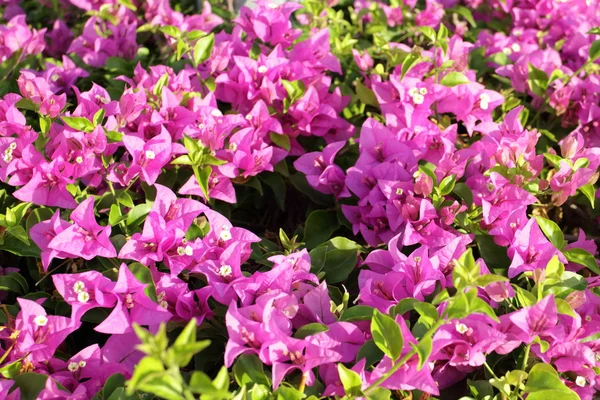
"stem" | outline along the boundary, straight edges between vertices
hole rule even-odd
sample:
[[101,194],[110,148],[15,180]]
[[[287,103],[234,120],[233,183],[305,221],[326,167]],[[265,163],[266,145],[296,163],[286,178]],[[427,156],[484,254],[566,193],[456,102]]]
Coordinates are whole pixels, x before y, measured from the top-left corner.
[[[413,355],[417,354],[416,347],[412,347],[414,348],[396,363],[392,367],[388,372],[383,375],[366,389],[365,388],[364,394],[367,395],[371,394],[376,388],[388,379],[404,365]],[[437,330],[445,321],[443,320],[439,320],[425,333],[424,337],[432,336]]]
[[494,378],[494,379],[498,380],[499,379],[491,368],[488,364],[487,361],[483,363],[485,364],[484,365],[488,371]]
[[525,351],[523,359],[522,364],[521,370],[525,371],[527,366],[528,360],[529,360],[530,350],[531,344],[529,344],[525,347]]
[[302,393],[304,393],[306,382],[306,380],[307,378],[305,373],[303,373],[298,387],[298,391],[299,391]]

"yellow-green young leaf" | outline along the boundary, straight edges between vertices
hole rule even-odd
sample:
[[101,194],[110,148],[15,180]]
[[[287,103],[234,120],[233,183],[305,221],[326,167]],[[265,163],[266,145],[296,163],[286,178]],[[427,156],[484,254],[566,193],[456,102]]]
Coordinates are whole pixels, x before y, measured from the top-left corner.
[[212,166],[206,166],[201,169],[194,167],[195,176],[206,200],[209,200],[209,182],[210,176],[212,172]]
[[426,336],[420,340],[418,344],[412,345],[417,352],[419,360],[417,368],[417,370],[423,369],[422,368],[427,361],[431,353],[432,349],[432,340],[430,336]]
[[356,396],[356,395],[360,395],[362,382],[360,376],[357,372],[351,370],[344,366],[343,364],[339,363],[338,366],[338,372],[343,386],[346,393]]
[[239,386],[242,386],[254,383],[268,386],[272,385],[264,370],[263,364],[257,356],[253,354],[243,354],[238,358],[233,367],[233,374],[235,379]]
[[556,399],[567,400],[575,400],[579,399],[579,396],[565,385],[560,378],[557,373],[550,365],[540,363],[533,366],[528,375],[527,381],[523,392],[529,393],[527,399],[542,400]]
[[214,32],[202,38],[198,39],[194,47],[194,61],[197,66],[207,60],[210,56],[212,52],[214,45]]
[[383,314],[375,309],[371,323],[371,334],[376,345],[389,357],[394,361],[398,359],[401,354],[403,347],[403,338],[400,327],[395,320],[388,316]]
[[[402,64],[402,69],[401,78],[402,80],[405,76],[410,70],[421,58],[420,54],[410,53],[404,60]],[[377,64],[380,65],[382,64]]]
[[310,323],[299,328],[294,335],[295,338],[302,339],[308,336],[314,335],[319,333],[328,331],[328,327],[322,324],[318,323]]
[[[457,6],[459,7],[455,7],[452,11],[459,15],[460,15],[467,20],[472,27],[476,28],[478,26],[477,25],[474,19],[471,11],[467,8],[463,6]],[[505,53],[500,53],[503,54]]]
[[554,222],[548,219],[538,216],[535,217],[535,218],[539,226],[545,235],[556,248],[560,250],[563,250],[566,244],[564,239],[564,235],[559,226]]
[[441,80],[440,83],[445,86],[449,87],[453,87],[462,84],[467,84],[471,82],[467,77],[467,76],[460,72],[453,71],[444,76]]
[[86,118],[82,117],[71,117],[63,116],[62,119],[65,124],[73,129],[78,131],[82,131],[88,133],[94,131],[94,124]]
[[544,156],[549,163],[550,164],[554,167],[556,168],[560,168],[560,163],[563,159],[563,158],[555,154],[549,153],[544,153]]
[[422,26],[424,27],[419,27],[419,31],[421,31],[432,43],[436,42],[436,33],[434,29],[428,26]]
[[594,209],[595,205],[595,192],[596,192],[595,188],[593,184],[587,184],[579,188],[579,190],[590,202],[592,208]]
[[178,38],[182,35],[180,29],[175,26],[169,25],[160,28],[160,31],[165,34],[174,38]]
[[169,75],[170,74],[166,73],[161,76],[157,82],[154,87],[153,92],[156,96],[160,97],[162,93],[162,89],[169,84]]
[[456,181],[456,175],[452,175],[445,177],[440,183],[439,187],[440,195],[444,196],[449,194],[453,191]]

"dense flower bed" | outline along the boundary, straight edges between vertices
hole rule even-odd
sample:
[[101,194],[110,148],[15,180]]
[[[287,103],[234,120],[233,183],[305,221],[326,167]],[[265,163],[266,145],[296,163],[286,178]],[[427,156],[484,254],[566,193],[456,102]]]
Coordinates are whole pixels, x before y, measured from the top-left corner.
[[356,399],[466,398],[475,399],[592,399],[600,389],[600,269],[596,257],[600,231],[595,203],[600,153],[600,3],[588,0],[504,0],[306,1],[275,4],[262,0],[232,16],[224,4],[206,2],[198,12],[196,1],[140,0],[0,0],[0,281],[0,399],[308,399],[331,398]]

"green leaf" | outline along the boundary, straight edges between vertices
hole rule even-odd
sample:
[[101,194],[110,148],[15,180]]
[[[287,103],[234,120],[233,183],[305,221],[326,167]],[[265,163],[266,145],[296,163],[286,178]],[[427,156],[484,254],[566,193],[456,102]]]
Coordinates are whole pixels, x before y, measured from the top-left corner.
[[309,216],[305,224],[304,237],[303,241],[305,242],[307,248],[311,249],[328,240],[333,233],[341,227],[338,220],[336,211],[318,210],[314,210]]
[[215,40],[214,37],[214,33],[210,33],[210,34],[202,38],[198,39],[194,47],[194,52],[193,56],[195,65],[199,65],[205,61],[209,58],[212,52],[214,45]]
[[148,267],[138,262],[134,262],[128,265],[128,267],[131,272],[139,281],[148,285],[144,290],[145,294],[153,301],[158,304],[156,293],[155,284],[151,272]]
[[469,206],[473,204],[473,194],[471,190],[467,184],[460,182],[455,184],[453,191],[458,196],[465,201],[465,203]]
[[372,319],[375,309],[372,307],[360,305],[347,308],[340,317],[340,321],[352,322],[361,321],[369,321]]
[[148,204],[145,203],[134,206],[127,215],[126,225],[130,227],[134,227],[140,225],[141,223],[150,212],[152,206]]
[[99,125],[104,121],[105,115],[106,112],[104,108],[102,108],[99,110],[94,114],[92,122],[94,126],[98,126]]
[[61,118],[63,122],[71,128],[77,131],[82,131],[88,133],[93,131],[95,127],[93,123],[86,118],[82,117],[71,117],[63,116]]
[[12,379],[19,374],[22,364],[23,363],[19,360],[18,360],[11,363],[7,364],[0,368],[0,375],[7,379]]
[[108,131],[108,129],[105,133],[108,141],[110,143],[117,143],[122,142],[123,135],[121,132],[115,131]]
[[169,84],[169,75],[168,73],[164,73],[159,79],[155,85],[153,89],[153,93],[158,97],[160,97],[162,93],[162,89]]
[[175,26],[169,25],[165,26],[162,26],[159,30],[166,35],[177,39],[181,36],[181,32],[180,29]]
[[437,38],[437,37],[436,33],[434,29],[428,26],[423,26],[418,28],[418,30],[424,34],[431,42],[431,43],[435,43]]
[[600,40],[595,40],[592,44],[589,49],[589,62],[593,62],[600,58]]
[[476,234],[476,240],[480,255],[483,259],[489,268],[507,270],[511,263],[511,259],[507,256],[507,248],[498,245],[494,242],[493,237],[487,234]]
[[107,379],[101,392],[103,399],[108,399],[117,389],[125,386],[126,381],[123,375],[118,373],[112,375]]
[[239,386],[242,386],[253,383],[260,384],[267,386],[271,385],[270,381],[264,371],[264,365],[260,359],[254,354],[243,354],[238,358],[233,367],[233,374],[235,379]]
[[600,275],[600,269],[598,265],[594,256],[585,250],[578,248],[574,248],[563,251],[563,253],[568,261],[581,265],[586,267],[598,275]]
[[530,63],[528,65],[528,83],[529,87],[533,93],[542,98],[545,98],[549,79],[548,75],[544,71],[537,68]]
[[555,154],[549,153],[544,153],[544,156],[549,163],[550,164],[554,167],[556,168],[560,168],[560,163],[563,159],[563,158]]
[[324,272],[327,283],[332,284],[345,281],[356,265],[358,252],[363,251],[362,247],[356,243],[343,237],[336,237],[313,249],[310,253],[312,266],[311,271],[316,274],[320,272]]
[[49,379],[47,375],[40,374],[34,373],[26,373],[15,376],[13,379],[15,383],[14,386],[20,389],[20,400],[36,400],[39,393],[44,389],[47,379]]
[[338,362],[338,370],[339,376],[345,391],[345,393],[355,396],[359,396],[362,392],[361,391],[362,381],[358,373],[347,368],[342,364]]
[[403,339],[400,327],[394,319],[380,312],[376,309],[373,314],[373,318],[371,322],[371,334],[376,345],[389,357],[394,361],[398,360],[403,348]]
[[528,399],[539,400],[558,399],[565,400],[575,400],[579,399],[579,396],[562,382],[556,371],[548,364],[539,363],[533,366],[529,372],[527,381],[523,392],[530,393],[527,397]]
[[360,348],[357,354],[356,358],[356,362],[358,362],[364,358],[366,361],[365,369],[369,367],[377,362],[381,361],[384,355],[384,354],[376,344],[373,340],[369,340],[363,344]]
[[278,172],[264,172],[259,175],[259,179],[269,187],[273,192],[274,198],[279,208],[283,211],[285,211],[286,188],[286,184],[281,176]]
[[402,64],[401,80],[405,77],[405,76],[415,65],[421,58],[420,54],[410,53],[404,60]]
[[209,180],[212,173],[212,166],[206,166],[199,170],[198,168],[194,168],[195,175],[198,183],[206,200],[210,199],[209,192],[210,188],[209,187]]
[[457,14],[462,16],[472,27],[476,28],[478,26],[477,25],[473,17],[471,10],[463,6],[458,6],[454,8],[451,11]]
[[421,370],[424,365],[427,361],[432,351],[432,339],[430,336],[426,336],[417,343],[419,344],[412,344],[413,348],[417,351],[419,362],[416,370]]
[[446,177],[440,182],[439,187],[440,195],[444,196],[450,194],[454,189],[454,188],[456,181],[456,175],[451,175]]
[[380,109],[380,106],[374,92],[370,89],[365,86],[360,80],[357,80],[355,86],[357,95],[359,99],[363,104],[372,106]]
[[460,72],[452,71],[443,77],[440,82],[443,85],[449,87],[453,87],[462,84],[467,84],[471,82],[467,77],[467,76]]
[[328,331],[328,326],[318,323],[310,323],[299,328],[294,335],[294,337],[300,339],[304,339],[305,337]]
[[556,223],[548,219],[538,216],[534,216],[539,226],[545,235],[556,248],[560,250],[563,250],[566,244],[563,233],[559,227]]
[[592,209],[594,209],[595,205],[595,196],[596,190],[593,184],[587,184],[579,188],[579,190],[590,202]]
[[272,132],[269,136],[272,142],[276,145],[288,151],[290,150],[291,146],[290,140],[288,136],[284,134],[279,134]]
[[32,227],[37,223],[51,219],[54,213],[51,209],[47,208],[36,208],[28,215],[26,222],[26,230],[29,232]]

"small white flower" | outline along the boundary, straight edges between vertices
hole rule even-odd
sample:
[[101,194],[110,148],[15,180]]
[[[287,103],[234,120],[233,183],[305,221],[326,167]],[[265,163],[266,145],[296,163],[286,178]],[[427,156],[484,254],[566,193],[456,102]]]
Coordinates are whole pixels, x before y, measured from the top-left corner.
[[51,80],[54,82],[58,81],[60,79],[60,75],[58,74],[54,74],[51,76]]
[[150,160],[151,160],[155,159],[156,155],[152,150],[146,150],[145,153],[145,157]]
[[11,142],[13,143],[10,143],[9,147],[11,150],[15,150],[17,147],[17,146],[16,142]]
[[86,361],[82,360],[79,363],[79,367],[82,368],[83,368],[87,365]]
[[106,104],[110,103],[110,100],[105,98],[106,97],[99,96],[101,95],[96,95],[95,97],[97,101],[98,99],[101,103]]
[[46,326],[48,322],[48,318],[47,317],[43,315],[39,315],[34,318],[34,324],[39,327],[41,327]]
[[268,7],[272,9],[276,9],[280,6],[278,4],[274,3],[270,3],[269,2]]
[[420,87],[419,92],[422,95],[426,95],[428,92],[429,91],[425,88],[421,88]]
[[401,188],[397,188],[396,190],[396,194],[398,195],[402,195],[403,193],[403,189]]
[[486,93],[482,93],[480,96],[480,108],[484,110],[487,110],[489,106],[490,97]]
[[9,148],[7,148],[4,153],[3,156],[3,160],[7,163],[11,161],[12,161],[12,150]]
[[75,161],[79,164],[80,164],[84,161],[83,160],[82,156],[77,156],[79,157],[76,157]]
[[204,129],[205,128],[205,124],[201,123],[198,125],[199,129]]
[[223,229],[220,234],[220,238],[224,241],[227,241],[231,239],[232,238],[231,231],[230,233],[229,229]]
[[179,256],[183,256],[185,254],[185,250],[183,246],[179,246],[178,248],[177,246],[177,252]]
[[463,334],[467,332],[468,331],[468,327],[464,324],[463,323],[460,323],[456,324],[456,331],[461,334]]
[[511,55],[512,54],[512,50],[509,48],[507,47],[503,49],[502,52],[507,55]]
[[90,297],[89,293],[84,291],[77,294],[77,300],[82,303],[86,303],[89,301]]
[[167,301],[163,300],[161,302],[160,300],[160,305],[163,309],[167,310],[168,309],[168,305]]
[[587,383],[586,379],[582,376],[578,376],[575,381],[576,385],[580,387],[585,387]]
[[76,362],[70,362],[68,365],[68,370],[72,372],[74,372],[78,370],[79,368],[79,364]]
[[521,50],[521,46],[517,43],[513,43],[511,47],[512,51],[516,52],[520,52]]
[[418,93],[418,89],[415,87],[414,87],[408,90],[409,97],[410,95],[411,97]]
[[412,96],[413,102],[418,105],[422,104],[424,101],[424,96],[420,94],[414,94],[416,95]]
[[252,120],[253,116],[249,114],[245,116],[245,119],[249,121]]
[[268,70],[268,68],[266,66],[262,65],[258,67],[258,72],[262,74],[266,73]]
[[73,291],[76,293],[81,293],[81,292],[85,291],[86,288],[84,282],[80,281],[76,281],[73,286]]
[[229,149],[232,151],[236,151],[237,149],[237,144],[235,142],[231,142],[230,144],[229,142]]
[[184,249],[184,254],[188,256],[192,256],[193,254],[193,248],[191,246],[187,245]]
[[214,109],[211,111],[211,115],[214,117],[220,117],[222,115],[220,111],[218,109]]
[[220,267],[219,271],[219,275],[225,277],[230,276],[232,273],[232,269],[230,265],[224,265]]

